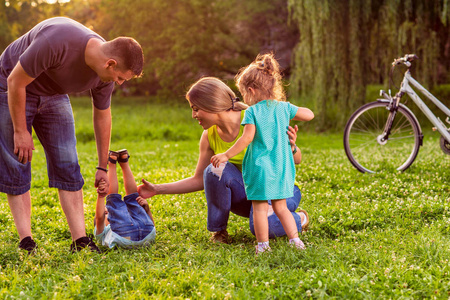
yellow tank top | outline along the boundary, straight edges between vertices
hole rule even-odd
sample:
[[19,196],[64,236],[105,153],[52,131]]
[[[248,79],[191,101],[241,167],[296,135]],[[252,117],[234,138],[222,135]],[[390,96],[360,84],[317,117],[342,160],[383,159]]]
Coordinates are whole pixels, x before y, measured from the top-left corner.
[[[233,146],[238,139],[242,136],[244,127],[243,125],[240,125],[240,129],[239,133],[235,139],[231,142],[226,142],[221,139],[217,131],[217,126],[215,125],[208,129],[208,140],[211,148],[215,154],[223,153],[227,151],[231,147]],[[230,159],[229,158],[229,162],[233,163],[238,169],[242,171],[242,163],[246,150],[246,149],[241,152],[235,156]],[[241,122],[243,118],[245,113],[243,109],[241,112]]]

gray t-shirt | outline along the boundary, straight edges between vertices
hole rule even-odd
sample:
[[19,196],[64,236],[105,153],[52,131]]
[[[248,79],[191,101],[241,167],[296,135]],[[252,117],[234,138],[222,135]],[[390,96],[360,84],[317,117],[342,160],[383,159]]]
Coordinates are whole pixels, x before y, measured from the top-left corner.
[[41,22],[7,47],[0,57],[0,85],[7,86],[7,78],[19,60],[26,73],[36,79],[26,87],[27,93],[39,96],[48,96],[80,92],[90,90],[95,108],[105,109],[110,106],[111,95],[114,88],[114,82],[102,82],[98,76],[85,62],[85,51],[87,43],[92,37],[105,41],[102,37],[74,20],[63,17],[56,17]]

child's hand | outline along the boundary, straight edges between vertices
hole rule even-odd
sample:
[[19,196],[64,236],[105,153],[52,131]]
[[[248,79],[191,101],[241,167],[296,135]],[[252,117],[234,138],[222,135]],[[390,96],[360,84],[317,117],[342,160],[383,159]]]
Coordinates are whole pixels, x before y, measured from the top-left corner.
[[101,179],[99,182],[97,190],[97,193],[100,195],[104,195],[108,193],[108,189],[107,191],[108,186],[105,180]]
[[139,204],[139,205],[143,207],[147,205],[148,207],[148,203],[146,199],[140,196],[139,195],[136,199],[136,200]]
[[221,163],[223,163],[227,162],[228,158],[227,157],[223,152],[222,154],[218,154],[211,157],[211,162],[213,165],[213,166],[217,168]]

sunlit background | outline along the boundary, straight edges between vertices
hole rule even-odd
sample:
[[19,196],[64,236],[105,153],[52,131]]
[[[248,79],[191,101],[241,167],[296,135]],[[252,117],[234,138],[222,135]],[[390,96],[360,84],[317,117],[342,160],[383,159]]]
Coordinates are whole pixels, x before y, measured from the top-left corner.
[[[62,3],[66,3],[71,1],[69,0],[39,0],[35,1],[31,1],[30,4],[30,5],[34,7],[40,4],[45,3],[51,4]],[[11,5],[10,1],[6,0],[5,1],[5,6],[8,7]],[[21,2],[27,2],[25,1],[21,1],[17,3],[20,5],[23,3]]]
[[126,95],[153,97],[184,101],[184,94],[190,85],[202,76],[215,76],[224,80],[234,89],[233,79],[238,70],[252,61],[258,53],[272,51],[280,62],[286,82],[286,89],[290,100],[297,104],[311,107],[316,113],[317,130],[342,129],[351,112],[368,100],[365,94],[370,94],[371,100],[377,97],[379,88],[389,88],[388,73],[392,60],[407,53],[416,53],[421,59],[414,63],[413,74],[442,101],[449,106],[450,92],[448,67],[450,63],[450,14],[446,1],[412,0],[391,1],[387,0],[373,1],[345,1],[325,0],[317,1],[295,0],[199,0],[195,1],[175,0],[132,1],[124,0],[8,0],[0,3],[0,49],[4,49],[10,43],[42,20],[56,16],[67,16],[87,26],[107,39],[123,36],[132,36],[143,46],[145,58],[144,76],[116,88],[116,92]]

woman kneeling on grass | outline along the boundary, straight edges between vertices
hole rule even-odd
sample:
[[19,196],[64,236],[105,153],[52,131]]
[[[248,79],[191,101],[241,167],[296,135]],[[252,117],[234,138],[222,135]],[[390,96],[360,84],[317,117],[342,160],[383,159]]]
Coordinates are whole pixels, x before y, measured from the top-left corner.
[[[105,188],[105,181],[99,182],[99,192],[108,192],[105,209],[105,197],[98,196],[94,222],[95,226],[94,230],[94,234],[97,240],[104,246],[111,248],[115,246],[126,248],[146,247],[150,245],[155,239],[156,232],[152,215],[147,201],[137,193],[137,185],[128,162],[130,156],[125,148],[119,151],[110,151],[108,160],[109,168],[108,176],[110,184],[109,191],[103,191]],[[118,183],[116,165],[118,161],[122,171],[124,184],[126,195],[123,199],[118,192]]]
[[[230,159],[224,167],[216,168],[210,164],[210,160],[213,155],[224,152],[232,146],[242,134],[244,128],[241,124],[245,110],[248,106],[239,100],[231,89],[219,79],[211,77],[205,77],[193,84],[186,95],[192,109],[192,117],[197,120],[204,130],[200,140],[200,152],[194,176],[176,182],[160,184],[153,184],[143,179],[143,184],[138,187],[139,194],[145,198],[160,194],[179,194],[205,190],[208,210],[207,229],[214,233],[211,239],[215,242],[228,243],[227,225],[230,212],[250,219],[250,230],[254,234],[252,203],[247,200],[241,171],[245,150]],[[297,185],[293,188],[293,196],[286,199],[287,206],[295,220],[298,232],[307,227],[309,223],[309,218],[305,210],[295,212],[301,200],[301,193]],[[270,238],[287,235],[278,217],[274,214],[269,200],[268,224]],[[301,153],[295,144],[297,128],[289,127],[288,133],[295,164],[301,163]]]

